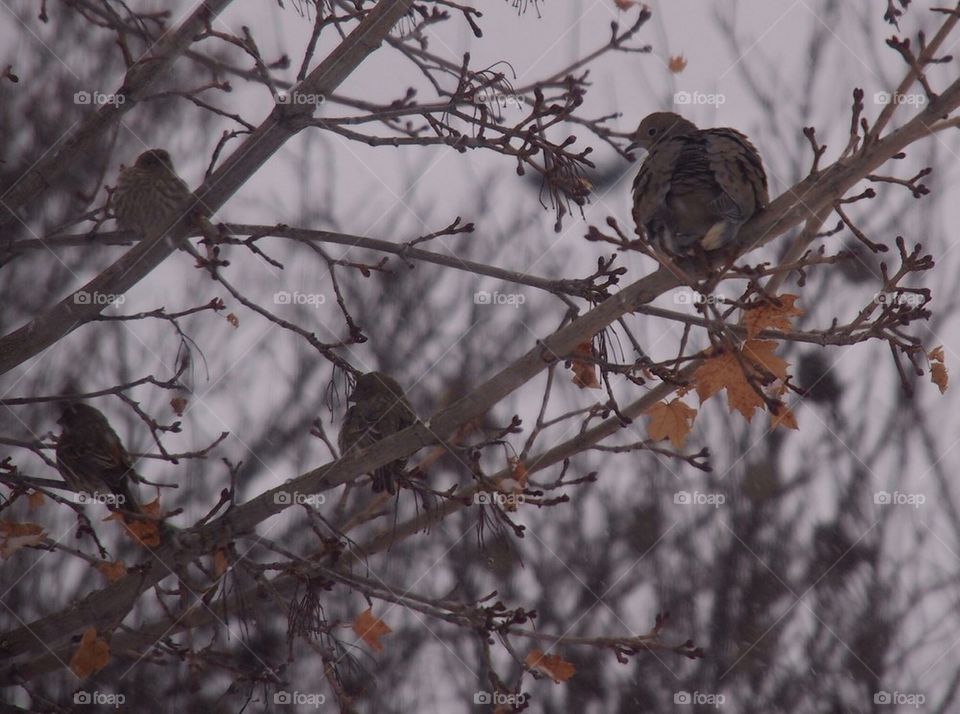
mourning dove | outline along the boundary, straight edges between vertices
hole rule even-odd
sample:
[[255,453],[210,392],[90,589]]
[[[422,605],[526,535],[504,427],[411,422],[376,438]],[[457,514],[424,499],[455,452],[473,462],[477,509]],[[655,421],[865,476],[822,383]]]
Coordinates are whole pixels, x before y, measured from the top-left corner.
[[629,150],[638,147],[645,148],[648,153],[633,184],[633,215],[638,235],[659,249],[674,255],[690,255],[697,252],[697,247],[705,251],[714,251],[733,245],[741,226],[768,203],[767,181],[760,156],[746,136],[731,128],[698,129],[695,124],[674,113],[658,112],[649,115],[641,121]]
[[[380,372],[371,372],[358,376],[354,390],[347,399],[354,404],[347,410],[338,439],[338,443],[342,457],[355,448],[363,449],[386,437],[413,425],[416,421],[416,417],[399,384],[392,377]],[[395,493],[394,479],[403,472],[407,460],[399,459],[376,469],[373,475],[373,491]]]

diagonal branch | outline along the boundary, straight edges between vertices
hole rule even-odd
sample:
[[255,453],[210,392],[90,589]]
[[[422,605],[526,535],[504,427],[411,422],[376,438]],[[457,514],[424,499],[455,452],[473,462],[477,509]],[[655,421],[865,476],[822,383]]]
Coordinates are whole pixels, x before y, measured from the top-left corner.
[[[194,192],[198,203],[212,214],[224,204],[287,140],[306,126],[316,104],[295,101],[290,104],[278,104],[264,121],[225,162]],[[412,0],[385,0],[375,6],[342,43],[336,47],[294,91],[293,95],[325,95],[333,91],[378,47],[394,24],[409,10]],[[107,305],[76,299],[76,294],[71,294],[13,332],[0,337],[0,375],[34,356],[100,313]],[[90,294],[119,296],[125,293],[170,255],[189,230],[189,220],[183,218],[158,236],[151,236],[136,246],[78,291]]]

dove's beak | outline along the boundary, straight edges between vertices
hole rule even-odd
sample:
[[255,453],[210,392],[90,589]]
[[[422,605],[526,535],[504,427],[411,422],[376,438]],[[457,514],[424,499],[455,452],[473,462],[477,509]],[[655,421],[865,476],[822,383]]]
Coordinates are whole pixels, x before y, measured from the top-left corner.
[[639,149],[644,149],[639,140],[634,140],[627,146],[626,151],[627,153],[631,153]]

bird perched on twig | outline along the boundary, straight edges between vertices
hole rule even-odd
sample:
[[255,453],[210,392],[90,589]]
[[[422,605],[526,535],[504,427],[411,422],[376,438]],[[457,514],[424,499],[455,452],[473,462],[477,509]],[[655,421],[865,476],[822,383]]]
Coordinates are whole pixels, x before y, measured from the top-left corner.
[[634,140],[628,149],[645,148],[648,153],[633,184],[633,215],[638,235],[665,253],[681,256],[735,247],[740,227],[769,203],[766,175],[758,152],[746,136],[731,128],[698,129],[695,124],[674,113],[657,111],[644,118],[633,136]]
[[175,171],[169,153],[162,149],[149,149],[138,156],[133,166],[125,168],[120,172],[117,188],[113,196],[113,205],[118,225],[121,229],[134,231],[146,236],[152,231],[159,230],[191,208],[193,193]]
[[129,488],[129,480],[139,478],[134,470],[124,446],[104,415],[98,409],[83,403],[73,402],[66,405],[58,422],[63,428],[56,447],[57,466],[64,481],[76,491],[102,495],[106,491],[118,497],[120,509],[139,513],[140,509]]
[[[416,423],[416,417],[399,384],[391,377],[381,372],[370,372],[359,376],[348,401],[353,403],[347,410],[337,443],[343,456],[353,448],[366,448],[378,441]],[[388,491],[395,494],[395,478],[402,474],[407,459],[399,459],[376,469],[372,476],[374,492]]]

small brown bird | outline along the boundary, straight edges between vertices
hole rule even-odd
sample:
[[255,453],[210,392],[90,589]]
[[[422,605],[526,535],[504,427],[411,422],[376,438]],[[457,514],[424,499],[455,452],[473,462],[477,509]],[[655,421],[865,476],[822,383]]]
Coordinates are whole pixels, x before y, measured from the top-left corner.
[[144,236],[163,227],[189,209],[193,198],[192,192],[176,173],[168,152],[162,149],[150,149],[140,154],[132,167],[124,168],[119,175],[117,188],[113,196],[113,205],[118,225],[121,229],[135,231]]
[[698,129],[693,123],[674,113],[657,111],[644,118],[633,136],[634,140],[628,149],[645,148],[648,153],[633,184],[633,215],[638,235],[663,251],[676,255],[693,255],[699,250],[712,251],[733,246],[741,226],[769,203],[766,175],[759,154],[747,137],[732,128]]
[[[354,404],[348,408],[338,439],[341,457],[354,448],[364,449],[379,441],[416,423],[416,417],[399,384],[391,377],[381,372],[371,372],[358,376],[354,390],[347,399]],[[406,464],[406,459],[398,459],[375,470],[372,476],[374,492],[388,491],[395,494],[395,477],[401,474]]]
[[101,496],[107,493],[117,496],[117,506],[126,511],[141,512],[129,488],[129,479],[138,477],[131,464],[130,459],[120,439],[103,414],[95,408],[83,403],[73,402],[65,407],[58,422],[63,428],[56,447],[57,466],[64,481],[76,491]]

